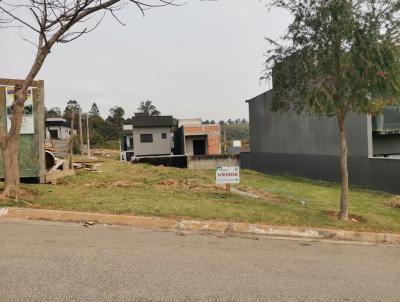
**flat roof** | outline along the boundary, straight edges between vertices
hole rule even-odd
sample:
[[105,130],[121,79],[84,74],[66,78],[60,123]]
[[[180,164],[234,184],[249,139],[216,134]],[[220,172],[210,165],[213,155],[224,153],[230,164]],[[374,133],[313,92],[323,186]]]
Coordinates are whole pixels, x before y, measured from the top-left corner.
[[56,126],[57,127],[65,127],[69,128],[70,126],[64,119],[58,120],[50,120],[46,119],[45,124],[46,127]]
[[150,127],[172,127],[174,123],[173,118],[172,116],[135,116],[132,118],[133,124],[133,128]]

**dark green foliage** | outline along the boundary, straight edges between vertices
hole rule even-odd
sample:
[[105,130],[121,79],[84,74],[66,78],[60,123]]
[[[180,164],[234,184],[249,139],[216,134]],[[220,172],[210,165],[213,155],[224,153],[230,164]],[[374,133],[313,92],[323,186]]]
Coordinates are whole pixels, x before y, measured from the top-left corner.
[[72,100],[68,101],[66,108],[65,108],[63,117],[64,117],[69,125],[71,122],[72,117],[73,115],[75,120],[74,124],[74,128],[77,129],[76,126],[77,128],[78,122],[77,124],[79,109],[80,111],[80,106],[78,102],[75,100]]
[[226,137],[226,140],[228,143],[234,140],[249,140],[249,124],[247,123],[233,123],[231,124],[225,124],[221,126],[221,131],[222,139],[223,141]]
[[286,42],[284,47],[272,41],[276,47],[268,53],[266,78],[273,78],[274,99],[273,107],[276,111],[293,109],[298,112],[307,111],[320,115],[332,116],[340,112],[344,117],[350,112],[374,113],[375,102],[383,101],[387,103],[399,102],[400,94],[400,67],[399,36],[400,32],[399,15],[399,2],[383,0],[360,0],[356,1],[342,0],[316,1],[290,0],[275,1],[273,5],[286,9],[293,15],[294,19],[283,38]]
[[62,117],[61,109],[58,107],[51,107],[49,110],[45,109],[45,117],[47,118],[51,118]]
[[100,112],[96,103],[94,102],[92,105],[91,109],[89,113],[90,116],[93,117],[98,117],[100,116]]
[[158,111],[155,105],[154,106],[150,100],[148,100],[144,102],[141,102],[137,110],[138,110],[139,113],[144,113],[145,115],[154,116],[158,116],[160,115],[160,111]]

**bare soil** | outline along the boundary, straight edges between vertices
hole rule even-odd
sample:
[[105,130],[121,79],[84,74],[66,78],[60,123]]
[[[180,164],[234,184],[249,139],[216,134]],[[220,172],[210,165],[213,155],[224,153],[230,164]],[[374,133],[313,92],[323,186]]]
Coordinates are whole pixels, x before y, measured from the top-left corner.
[[[364,222],[366,221],[365,218],[359,215],[353,214],[349,214],[349,222],[353,222],[357,223],[360,222]],[[339,212],[333,211],[325,211],[325,214],[335,219],[339,220]]]

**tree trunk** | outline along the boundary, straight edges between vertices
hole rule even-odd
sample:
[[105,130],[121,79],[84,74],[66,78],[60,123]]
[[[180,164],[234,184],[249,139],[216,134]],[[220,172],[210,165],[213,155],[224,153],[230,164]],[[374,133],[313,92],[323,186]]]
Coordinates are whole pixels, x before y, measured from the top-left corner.
[[338,111],[337,116],[339,128],[340,142],[340,159],[341,181],[341,189],[340,206],[339,219],[345,221],[349,220],[348,213],[348,194],[349,190],[348,169],[348,161],[347,163],[348,152],[346,136],[345,120],[343,112]]
[[18,198],[20,194],[20,190],[19,186],[20,182],[20,176],[18,156],[19,154],[19,140],[22,121],[24,110],[24,104],[26,97],[24,98],[25,93],[14,101],[13,106],[13,114],[11,120],[11,128],[8,134],[6,140],[5,144],[2,144],[2,152],[4,168],[4,173],[5,183],[4,190],[1,196],[4,198]]
[[17,198],[19,195],[19,190],[20,178],[18,156],[19,144],[14,140],[9,140],[6,148],[3,152],[4,171],[5,185],[4,190],[2,194],[4,198]]

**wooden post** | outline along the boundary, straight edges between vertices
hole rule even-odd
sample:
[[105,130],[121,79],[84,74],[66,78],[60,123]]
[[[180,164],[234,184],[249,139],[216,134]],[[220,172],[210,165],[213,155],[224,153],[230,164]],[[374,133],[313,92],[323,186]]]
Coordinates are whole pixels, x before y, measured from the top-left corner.
[[121,139],[120,137],[118,141],[119,143],[119,149],[120,161],[122,161],[122,146]]
[[89,160],[91,156],[90,151],[90,139],[89,124],[89,115],[88,112],[86,116],[87,132],[87,148],[88,158]]
[[228,183],[226,185],[226,191],[229,195],[231,192],[231,185],[232,184]]
[[83,145],[83,141],[82,124],[82,110],[83,109],[79,108],[79,123],[80,139],[80,144],[81,152],[83,167],[85,167],[85,161]]

